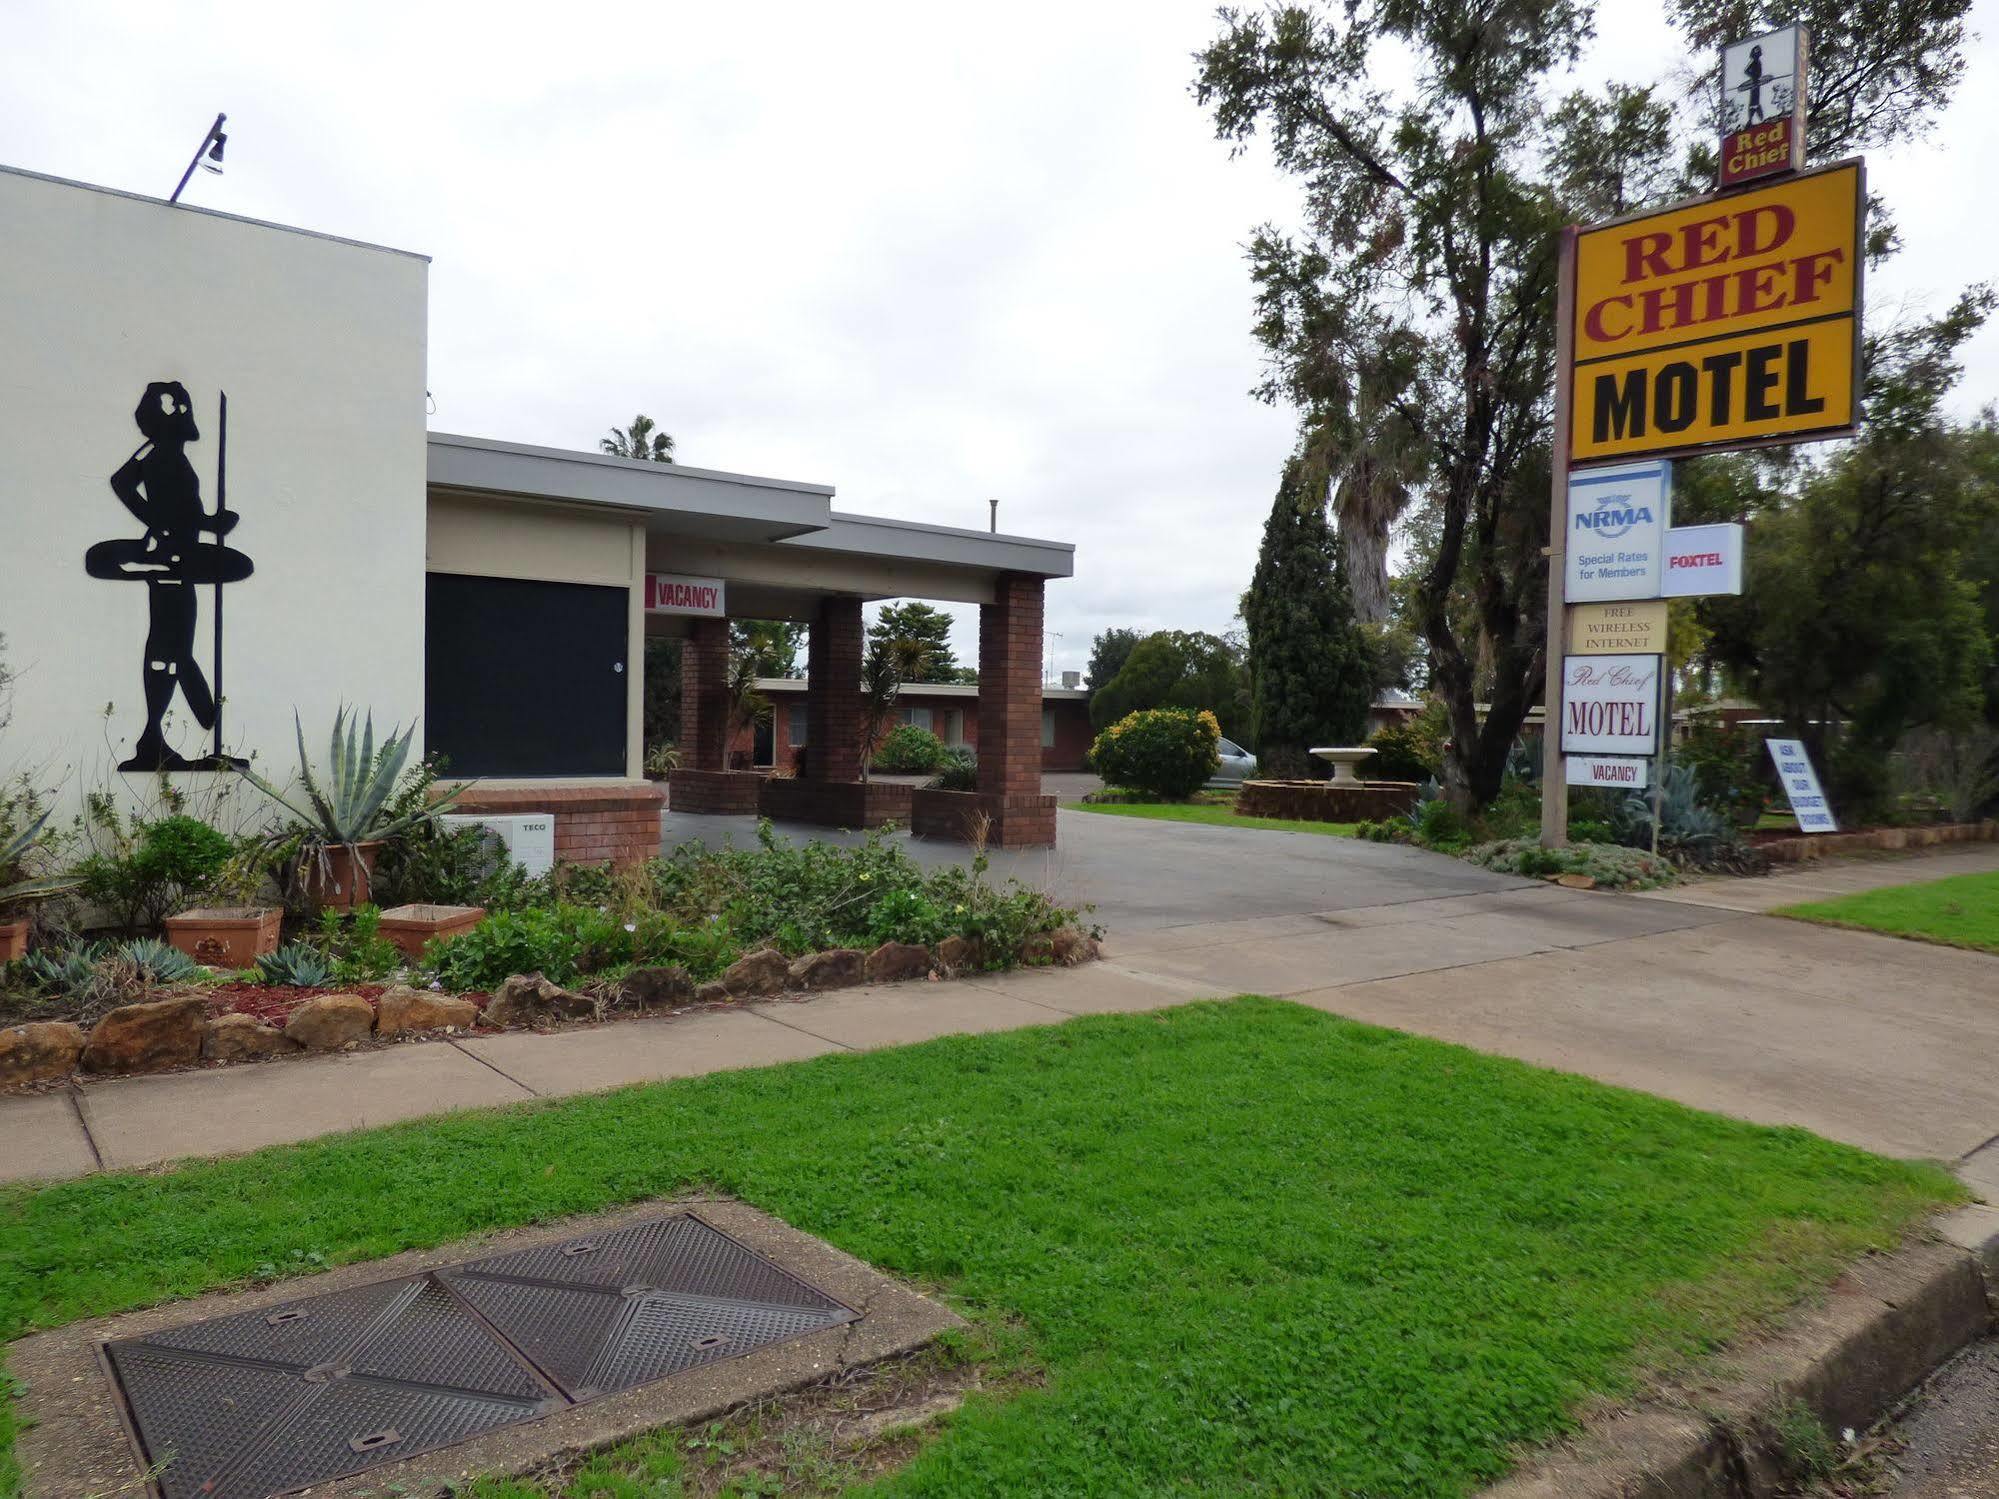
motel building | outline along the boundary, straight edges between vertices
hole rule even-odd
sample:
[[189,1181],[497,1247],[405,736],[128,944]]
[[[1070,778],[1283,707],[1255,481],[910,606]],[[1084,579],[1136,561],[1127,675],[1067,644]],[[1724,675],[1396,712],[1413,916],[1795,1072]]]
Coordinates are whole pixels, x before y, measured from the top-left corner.
[[[1045,585],[1074,573],[1071,544],[878,518],[835,508],[833,486],[427,431],[427,257],[0,167],[0,456],[0,633],[15,685],[0,769],[62,783],[63,812],[100,788],[145,806],[158,773],[195,797],[239,804],[246,823],[268,808],[223,762],[243,758],[283,785],[298,762],[296,715],[317,765],[338,707],[370,711],[377,729],[416,723],[418,748],[475,783],[454,811],[553,815],[556,858],[631,861],[657,851],[662,807],[858,828],[894,821],[924,836],[1019,846],[1054,842],[1055,800],[1040,791],[1050,729],[1041,676]],[[952,793],[861,779],[862,605],[901,596],[978,607],[978,685],[948,693],[962,741],[978,745],[978,790]],[[782,689],[788,775],[730,755],[727,668],[730,617],[806,622],[810,691]],[[643,643],[652,634],[683,638],[681,766],[665,791],[642,777]],[[907,706],[936,708],[923,688]]]

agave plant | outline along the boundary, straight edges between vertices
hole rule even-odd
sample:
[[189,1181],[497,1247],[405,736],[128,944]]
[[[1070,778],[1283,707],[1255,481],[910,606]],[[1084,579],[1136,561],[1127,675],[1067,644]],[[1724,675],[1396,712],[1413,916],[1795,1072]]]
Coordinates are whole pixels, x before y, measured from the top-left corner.
[[310,944],[295,941],[259,958],[257,964],[258,976],[267,984],[306,988],[326,986],[334,981],[335,971],[326,955]]
[[302,726],[295,713],[302,797],[286,794],[247,766],[241,772],[246,779],[301,821],[311,844],[349,846],[391,838],[434,817],[459,793],[455,790],[429,806],[398,809],[391,805],[409,757],[415,725],[399,733],[393,726],[378,748],[370,714],[359,724],[342,708],[336,711],[324,780],[315,770],[305,744]]
[[70,876],[23,877],[23,872],[39,842],[51,814],[44,812],[18,829],[0,828],[0,912],[31,900],[46,898],[72,888],[79,882]]
[[29,982],[37,989],[54,994],[68,994],[84,990],[95,977],[96,966],[106,951],[102,942],[84,942],[60,952],[42,951],[31,952],[22,960],[23,970]]
[[170,984],[182,982],[194,976],[200,965],[186,953],[156,938],[133,939],[116,947],[110,955],[127,963],[137,970],[142,980],[150,984]]

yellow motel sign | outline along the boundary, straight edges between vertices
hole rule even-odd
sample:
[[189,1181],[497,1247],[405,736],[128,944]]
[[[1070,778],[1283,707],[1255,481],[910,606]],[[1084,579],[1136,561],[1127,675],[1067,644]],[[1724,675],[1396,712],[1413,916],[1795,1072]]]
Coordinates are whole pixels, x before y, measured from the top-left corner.
[[1865,197],[1864,164],[1856,159],[1785,178],[1766,187],[1717,196],[1583,230],[1576,240],[1570,417],[1571,460],[1582,463],[1799,441],[1848,434],[1858,422],[1857,385]]

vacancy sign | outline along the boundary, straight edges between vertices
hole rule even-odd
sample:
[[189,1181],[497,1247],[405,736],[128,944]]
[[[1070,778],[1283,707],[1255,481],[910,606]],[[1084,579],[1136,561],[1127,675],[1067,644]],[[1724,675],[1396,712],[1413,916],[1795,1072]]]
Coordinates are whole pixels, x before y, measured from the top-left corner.
[[1837,824],[1823,795],[1817,775],[1802,741],[1773,739],[1766,741],[1800,830],[1809,833],[1830,833],[1838,831]]
[[1727,187],[1802,168],[1804,160],[1805,48],[1802,27],[1793,25],[1724,47],[1721,80],[1719,160],[1721,186]]
[[1741,594],[1742,586],[1743,527],[1737,523],[1672,528],[1667,532],[1661,593],[1667,597],[1687,597]]
[[1564,599],[1569,602],[1647,599],[1660,597],[1671,469],[1664,461],[1619,465],[1576,472],[1569,477]]
[[647,573],[645,581],[645,612],[712,617],[726,617],[724,580],[717,578]]
[[1588,228],[1577,239],[1570,441],[1573,462],[1582,463],[1849,435],[1854,426],[1865,171],[1857,159],[1790,176],[1765,187],[1692,201],[1679,207]]
[[1648,761],[1640,758],[1618,758],[1598,756],[1566,755],[1564,759],[1566,783],[1571,786],[1587,786],[1618,790],[1642,790],[1648,785]]
[[1663,656],[1590,657],[1569,655],[1564,657],[1560,748],[1564,754],[1650,757],[1657,752]]

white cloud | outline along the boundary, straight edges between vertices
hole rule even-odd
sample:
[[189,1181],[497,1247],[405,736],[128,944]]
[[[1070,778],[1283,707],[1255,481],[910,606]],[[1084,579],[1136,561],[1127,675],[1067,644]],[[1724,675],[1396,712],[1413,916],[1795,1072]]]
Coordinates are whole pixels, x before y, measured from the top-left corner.
[[[0,76],[0,134],[10,164],[144,192],[169,191],[214,109],[230,111],[229,173],[189,189],[204,204],[433,254],[430,378],[438,428],[581,448],[642,409],[675,434],[686,462],[836,483],[843,508],[978,527],[997,495],[1003,529],[1076,541],[1079,578],[1050,590],[1057,667],[1082,667],[1093,632],[1114,624],[1224,630],[1247,576],[1293,421],[1247,397],[1260,368],[1241,244],[1259,220],[1291,217],[1297,193],[1254,154],[1232,162],[1188,93],[1191,56],[1215,28],[1209,0],[1131,0],[979,10],[909,4],[426,6],[127,5],[35,0],[12,7]],[[1869,290],[1936,306],[1984,272],[1999,210],[1977,181],[1982,144],[1997,135],[1994,44],[1978,43],[1967,88],[1930,143],[1873,164],[1911,247]],[[1586,77],[1642,78],[1661,55],[1663,28],[1647,7],[1606,7]],[[1974,351],[1966,408],[1999,389],[1999,335],[1984,334]]]

